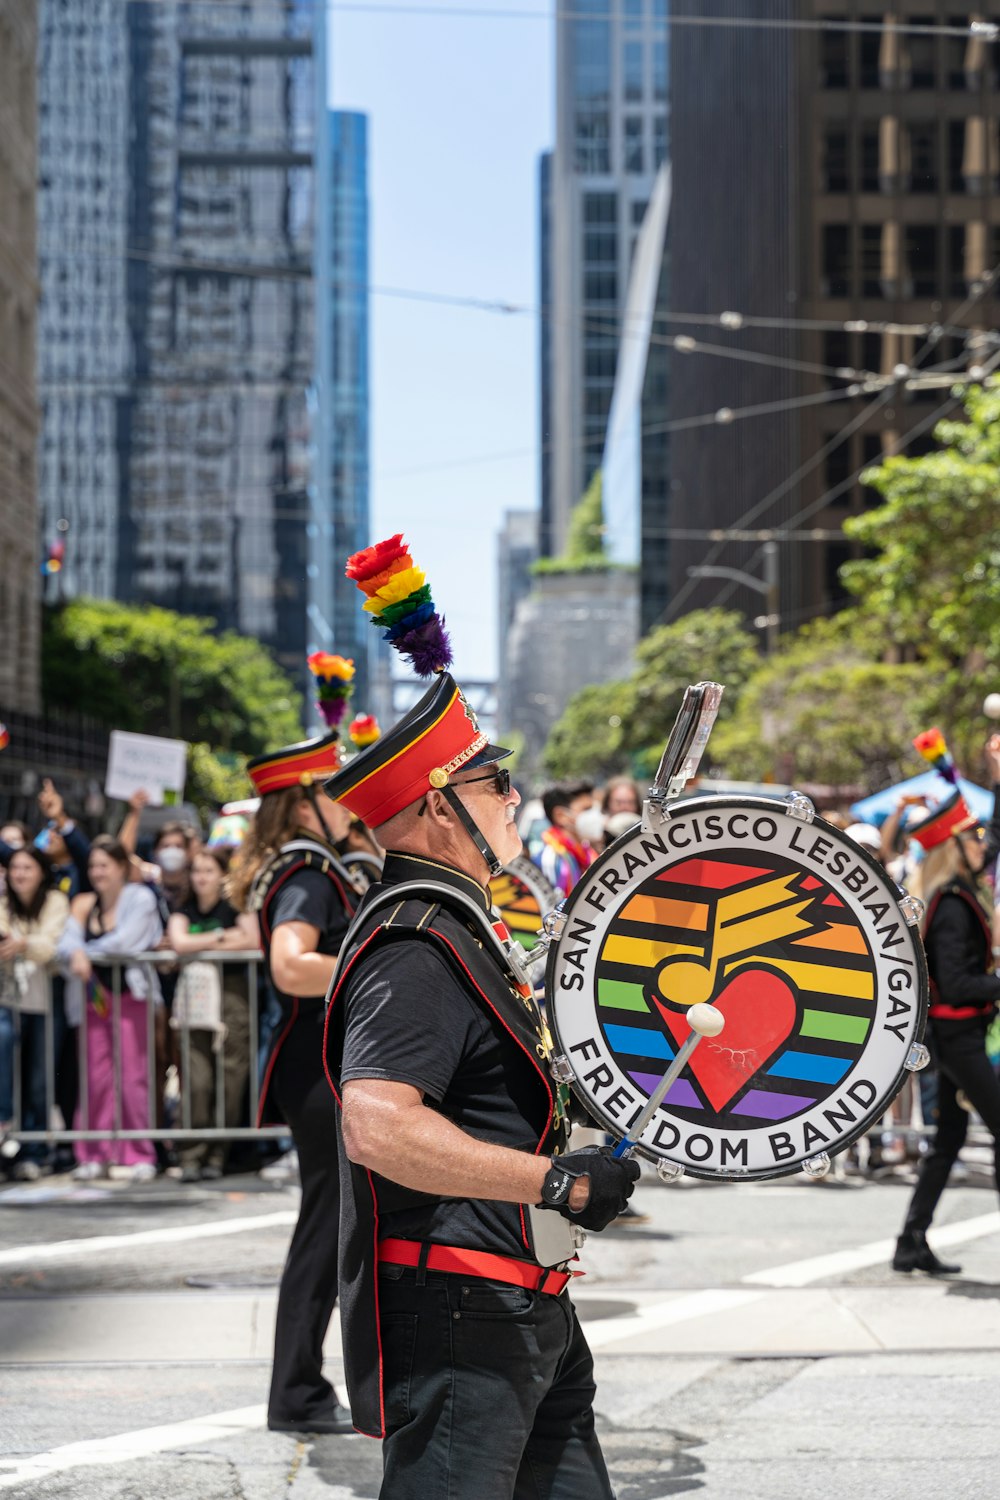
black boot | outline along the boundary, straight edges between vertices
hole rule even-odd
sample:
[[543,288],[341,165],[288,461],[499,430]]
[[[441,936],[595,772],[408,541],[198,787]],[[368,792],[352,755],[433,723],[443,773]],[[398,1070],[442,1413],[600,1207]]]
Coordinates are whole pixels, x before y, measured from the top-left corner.
[[943,1275],[958,1274],[961,1270],[961,1265],[945,1263],[938,1258],[928,1244],[924,1231],[904,1231],[898,1239],[892,1262],[892,1269],[902,1272],[923,1271],[930,1275]]

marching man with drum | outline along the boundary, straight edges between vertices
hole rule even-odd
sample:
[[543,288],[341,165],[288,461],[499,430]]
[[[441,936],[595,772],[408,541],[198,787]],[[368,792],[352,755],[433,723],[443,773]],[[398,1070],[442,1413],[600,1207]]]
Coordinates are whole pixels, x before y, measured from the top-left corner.
[[398,725],[329,781],[327,791],[372,828],[387,852],[383,879],[367,893],[348,934],[331,990],[326,1047],[328,1074],[339,1103],[342,1191],[340,1288],[347,1381],[356,1428],[384,1440],[384,1496],[397,1500],[443,1496],[498,1500],[541,1493],[566,1500],[605,1500],[613,1494],[593,1422],[593,1362],[567,1290],[580,1227],[600,1231],[621,1212],[640,1170],[604,1148],[566,1154],[564,1099],[548,1068],[549,1038],[505,928],[491,910],[487,883],[521,848],[513,817],[520,800],[500,762],[509,752],[488,743],[455,681],[444,671],[451,654],[422,575],[398,537],[351,558],[348,570],[368,596],[368,608],[419,670],[438,673],[432,688]]

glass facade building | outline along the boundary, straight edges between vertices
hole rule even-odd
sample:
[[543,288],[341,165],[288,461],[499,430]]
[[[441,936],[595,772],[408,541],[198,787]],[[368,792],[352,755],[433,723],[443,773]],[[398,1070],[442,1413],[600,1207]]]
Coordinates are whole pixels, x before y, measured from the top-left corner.
[[316,562],[331,572],[331,601],[328,617],[332,624],[332,648],[355,659],[355,700],[359,711],[370,711],[372,680],[369,659],[377,645],[376,634],[358,607],[357,586],[344,576],[343,559],[370,543],[369,482],[369,301],[368,121],[364,114],[336,110],[329,114],[331,192],[321,211],[330,213],[330,297],[322,312],[330,331],[330,396],[324,416],[329,424],[329,485],[327,501],[334,555]]
[[[41,77],[47,145],[41,168],[45,244],[41,362],[46,381],[43,486],[46,525],[57,512],[69,520],[66,573],[69,590],[198,613],[263,640],[301,682],[306,648],[311,449],[307,395],[314,378],[313,274],[316,89],[313,46],[324,8],[298,0],[259,0],[251,7],[202,3],[127,5],[99,0],[68,0],[78,13],[45,0]],[[72,208],[86,237],[80,266],[65,224]],[[86,49],[91,63],[80,68],[76,47]]]
[[602,457],[614,383],[632,255],[657,172],[667,154],[667,33],[665,0],[628,0],[610,7],[606,0],[584,0],[557,18],[557,135],[551,175],[550,358],[541,380],[550,384],[551,472],[548,496],[542,495],[542,536],[545,549],[557,553],[565,544],[570,514]]

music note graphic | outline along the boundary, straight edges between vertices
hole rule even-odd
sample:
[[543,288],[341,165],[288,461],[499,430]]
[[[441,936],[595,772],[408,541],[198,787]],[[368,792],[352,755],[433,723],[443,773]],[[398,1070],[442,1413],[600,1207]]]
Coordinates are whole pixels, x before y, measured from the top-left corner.
[[724,961],[810,929],[812,924],[801,915],[813,902],[813,897],[800,898],[788,889],[795,876],[783,876],[746,889],[720,896],[717,902],[704,962],[684,958],[669,962],[661,969],[657,983],[661,995],[669,1002],[687,1007],[691,1004],[709,1002],[715,991],[720,965]]

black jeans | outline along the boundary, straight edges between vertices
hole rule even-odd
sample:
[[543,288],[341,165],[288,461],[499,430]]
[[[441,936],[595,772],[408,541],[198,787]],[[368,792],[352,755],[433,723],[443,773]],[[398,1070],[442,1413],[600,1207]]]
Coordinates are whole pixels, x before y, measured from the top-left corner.
[[946,1185],[950,1171],[966,1138],[970,1114],[958,1103],[957,1094],[960,1089],[979,1114],[994,1140],[994,1170],[1000,1190],[1000,1084],[984,1049],[988,1018],[953,1021],[930,1021],[929,1038],[938,1073],[937,1127],[932,1147],[921,1163],[918,1181],[904,1224],[905,1231],[926,1231]]
[[417,1271],[384,1265],[379,1273],[380,1325],[385,1374],[386,1429],[381,1500],[609,1500],[614,1496],[593,1423],[593,1361],[570,1297],[548,1295],[450,1273],[427,1272],[424,1286],[416,1285]]
[[285,1040],[275,1062],[272,1083],[278,1105],[291,1130],[298,1156],[301,1185],[301,1204],[281,1280],[276,1317],[274,1361],[268,1409],[269,1418],[283,1422],[300,1422],[333,1417],[334,1389],[322,1373],[323,1345],[338,1292],[339,1172],[336,1139],[337,1103],[323,1071],[323,1006],[304,1008]]

